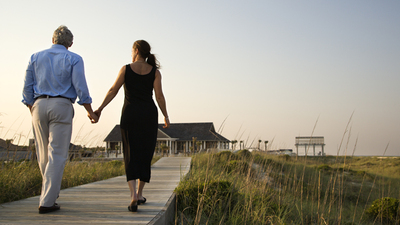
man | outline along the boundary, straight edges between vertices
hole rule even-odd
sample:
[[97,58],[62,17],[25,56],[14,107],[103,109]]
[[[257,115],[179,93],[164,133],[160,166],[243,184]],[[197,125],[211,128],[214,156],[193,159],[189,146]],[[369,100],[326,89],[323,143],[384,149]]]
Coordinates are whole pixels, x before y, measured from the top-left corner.
[[92,100],[89,94],[84,72],[84,66],[82,58],[78,55],[67,50],[73,45],[73,36],[70,30],[65,26],[60,26],[54,32],[52,40],[53,44],[51,48],[36,53],[31,56],[26,72],[23,91],[23,103],[28,106],[32,116],[32,122],[38,162],[43,179],[39,207],[39,213],[45,213],[59,210],[60,206],[55,202],[59,195],[64,168],[67,160],[72,131],[72,119],[74,115],[74,110],[72,105],[79,96],[78,104],[83,105],[88,113],[88,116],[92,123],[97,123],[98,117],[94,114],[91,106]]

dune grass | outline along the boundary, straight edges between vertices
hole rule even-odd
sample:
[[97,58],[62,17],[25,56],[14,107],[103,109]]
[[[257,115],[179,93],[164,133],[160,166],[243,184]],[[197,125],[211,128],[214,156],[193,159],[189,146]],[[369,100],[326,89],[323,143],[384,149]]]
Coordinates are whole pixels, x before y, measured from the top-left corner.
[[[185,180],[181,182],[175,191],[177,195],[177,224],[395,224],[400,222],[398,204],[396,200],[400,199],[400,176],[396,171],[400,171],[400,158],[356,157],[297,157],[268,155],[263,153],[253,153],[243,150],[236,154],[229,152],[196,155],[192,159],[192,167]],[[393,198],[395,214],[390,218],[383,213],[373,214],[370,209],[373,201],[381,199],[387,197]]]
[[[0,203],[10,202],[38,195],[40,195],[42,179],[38,165],[36,161],[11,162],[13,161],[7,163],[1,162],[0,169]],[[80,185],[119,176],[125,174],[124,163],[121,161],[113,160],[115,161],[103,162],[92,162],[80,161],[68,162],[65,167],[62,182],[61,189],[63,189]],[[152,164],[162,157],[156,156],[153,159]]]

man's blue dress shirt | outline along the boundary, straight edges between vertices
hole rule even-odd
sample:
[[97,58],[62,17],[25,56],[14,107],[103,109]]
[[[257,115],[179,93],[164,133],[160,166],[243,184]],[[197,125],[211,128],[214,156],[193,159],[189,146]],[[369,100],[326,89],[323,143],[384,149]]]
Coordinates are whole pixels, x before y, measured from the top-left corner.
[[79,96],[78,105],[93,103],[89,93],[85,77],[83,60],[81,56],[72,52],[68,51],[66,47],[55,43],[51,48],[39,52],[32,55],[29,62],[26,72],[23,93],[23,98],[22,102],[27,105],[33,105],[36,98],[42,95],[59,96],[70,98],[73,104]]

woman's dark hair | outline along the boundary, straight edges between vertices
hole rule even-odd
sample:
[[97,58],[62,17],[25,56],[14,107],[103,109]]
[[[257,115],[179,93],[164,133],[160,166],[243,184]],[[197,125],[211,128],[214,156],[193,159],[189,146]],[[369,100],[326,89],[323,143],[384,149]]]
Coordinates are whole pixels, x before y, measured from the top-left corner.
[[159,61],[156,58],[154,54],[151,53],[151,48],[149,44],[149,43],[144,40],[136,40],[133,45],[133,49],[138,49],[138,54],[144,58],[146,59],[147,58],[146,62],[152,66],[157,68],[158,70],[160,67]]

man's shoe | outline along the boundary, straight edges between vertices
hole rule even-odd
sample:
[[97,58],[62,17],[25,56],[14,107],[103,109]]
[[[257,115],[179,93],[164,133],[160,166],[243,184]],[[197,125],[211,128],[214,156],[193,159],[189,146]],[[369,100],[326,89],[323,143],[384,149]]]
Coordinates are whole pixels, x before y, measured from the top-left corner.
[[42,206],[39,207],[39,214],[42,214],[52,212],[60,209],[60,206],[56,203],[54,203],[54,205],[50,207],[46,207]]

